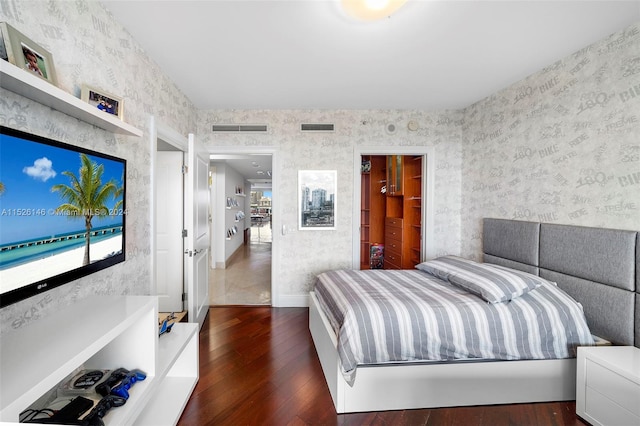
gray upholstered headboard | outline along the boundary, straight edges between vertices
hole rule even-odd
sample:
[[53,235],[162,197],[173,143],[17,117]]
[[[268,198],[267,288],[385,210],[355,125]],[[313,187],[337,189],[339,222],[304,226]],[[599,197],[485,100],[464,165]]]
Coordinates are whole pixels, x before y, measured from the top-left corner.
[[640,232],[532,222],[488,218],[483,220],[483,257],[485,262],[498,264],[533,273],[552,281],[583,305],[587,321],[593,334],[617,344],[640,346]]

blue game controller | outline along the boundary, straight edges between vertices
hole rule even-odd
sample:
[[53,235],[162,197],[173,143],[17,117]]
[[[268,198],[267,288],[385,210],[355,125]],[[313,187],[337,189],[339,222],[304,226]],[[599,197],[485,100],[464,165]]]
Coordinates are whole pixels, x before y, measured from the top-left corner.
[[120,383],[116,386],[112,388],[110,394],[118,396],[128,399],[129,395],[128,391],[137,381],[141,381],[146,378],[146,374],[140,370],[134,369],[127,373],[125,377],[121,379]]
[[110,376],[103,382],[99,384],[96,388],[97,393],[104,397],[110,394],[112,387],[116,386],[130,371],[123,368],[119,368],[111,372]]

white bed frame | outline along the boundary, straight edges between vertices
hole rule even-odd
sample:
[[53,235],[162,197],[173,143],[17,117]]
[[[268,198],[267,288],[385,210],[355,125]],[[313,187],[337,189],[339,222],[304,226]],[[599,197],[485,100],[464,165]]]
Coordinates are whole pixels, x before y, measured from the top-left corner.
[[[350,387],[341,374],[335,334],[327,318],[320,308],[315,293],[311,292],[309,302],[310,310],[309,327],[337,413],[386,410],[573,400],[576,396],[576,359],[505,361],[467,361],[383,364],[357,367],[354,385]],[[524,270],[555,282],[584,306],[586,318],[593,333],[614,344],[640,346],[640,311],[637,306],[640,295],[640,232],[487,218],[483,222],[483,260],[487,262]],[[616,309],[602,308],[602,300],[611,300]]]
[[327,318],[321,310],[314,292],[310,292],[309,327],[337,413],[459,406],[481,405],[570,400],[575,400],[576,390],[576,359],[547,360],[427,363],[395,364],[357,367],[354,385],[349,387],[340,371],[336,337]]

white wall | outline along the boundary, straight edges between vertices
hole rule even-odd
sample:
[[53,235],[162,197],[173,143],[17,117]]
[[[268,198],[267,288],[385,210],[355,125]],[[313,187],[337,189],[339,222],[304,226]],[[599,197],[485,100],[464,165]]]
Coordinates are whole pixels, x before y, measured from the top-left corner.
[[[216,228],[216,235],[222,238],[215,238],[216,250],[216,254],[215,258],[216,268],[225,268],[228,264],[230,257],[244,244],[244,238],[245,220],[237,221],[235,216],[238,211],[246,212],[246,207],[248,196],[242,197],[235,194],[236,187],[241,187],[245,190],[246,182],[240,173],[229,165],[223,162],[212,162],[211,164],[215,169],[217,193],[212,204],[212,208],[215,215],[214,221]],[[237,229],[237,233],[229,238],[227,235],[227,230],[235,226]],[[237,201],[238,206],[227,207],[227,198]]]

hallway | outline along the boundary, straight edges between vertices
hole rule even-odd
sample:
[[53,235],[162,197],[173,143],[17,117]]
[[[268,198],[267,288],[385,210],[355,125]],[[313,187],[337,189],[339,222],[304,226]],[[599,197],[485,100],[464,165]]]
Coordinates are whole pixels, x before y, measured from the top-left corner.
[[270,221],[259,223],[252,223],[249,243],[241,247],[232,257],[226,269],[211,269],[209,276],[209,297],[211,306],[228,305],[271,305],[271,254],[272,242]]

